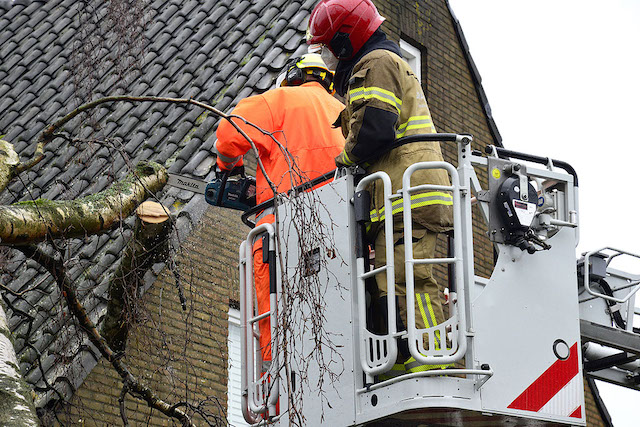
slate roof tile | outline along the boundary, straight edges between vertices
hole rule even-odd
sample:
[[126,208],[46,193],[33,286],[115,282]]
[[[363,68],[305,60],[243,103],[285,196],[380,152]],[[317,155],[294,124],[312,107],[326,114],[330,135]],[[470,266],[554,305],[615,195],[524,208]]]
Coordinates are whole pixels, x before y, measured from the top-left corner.
[[[4,82],[0,84],[0,99],[4,99],[6,94],[11,88],[12,87]],[[4,77],[7,74],[3,72],[3,75],[0,75],[0,81],[4,81]],[[0,111],[4,111],[4,109],[0,108]]]
[[24,129],[20,126],[16,126],[14,125],[6,134],[4,138],[4,139],[8,141],[12,141],[17,138],[23,133]]
[[203,100],[206,102],[210,102],[214,104],[217,102],[214,100],[222,97],[225,84],[222,80],[217,79],[211,82],[207,87],[205,91],[200,95],[199,99]]
[[[185,24],[185,26],[192,28],[199,33],[199,29],[204,26],[213,25],[213,22],[206,20],[209,15],[206,10],[199,10],[191,15],[189,19]],[[199,42],[201,37],[204,38],[208,35],[206,34],[201,35],[195,34],[192,40]],[[213,28],[210,29],[213,31]]]
[[254,1],[251,7],[251,10],[259,13],[263,11],[264,11],[265,7],[269,5],[270,1],[271,0],[256,0],[258,1]]
[[222,80],[226,80],[229,79],[229,78],[236,69],[238,65],[238,63],[234,62],[227,62],[225,66],[220,70],[219,70],[216,77]]
[[157,111],[153,112],[145,118],[143,124],[138,130],[140,132],[146,136],[150,134],[153,127],[157,125],[163,118],[163,114]]
[[219,35],[214,35],[200,48],[200,52],[208,56],[214,52],[214,49],[216,49],[220,46],[222,39]]
[[210,156],[210,153],[206,151],[200,151],[195,155],[191,157],[186,165],[182,169],[181,173],[190,175],[194,173],[195,169],[201,164],[204,159]]
[[60,19],[56,20],[56,21],[52,30],[55,33],[62,34],[67,27],[69,27],[72,23],[72,19],[68,16],[62,16]]
[[259,41],[258,45],[253,53],[253,55],[263,58],[265,54],[271,50],[272,44],[273,42],[273,38],[265,36],[263,36]]
[[180,5],[179,7],[177,4],[171,4],[168,6],[164,5],[163,7],[163,11],[161,15],[154,18],[158,21],[167,23],[173,15],[174,16],[180,9]]
[[264,74],[260,79],[254,86],[258,91],[263,92],[267,90],[272,86],[273,82],[273,77],[269,74]]
[[[197,77],[193,82],[194,85],[202,90],[206,90],[211,83],[212,78],[215,74],[215,68],[206,65],[199,70],[198,74],[193,77]],[[0,87],[0,94],[2,90]]]
[[193,74],[195,74],[192,70],[200,69],[208,60],[208,58],[206,54],[200,52],[193,58],[187,62],[187,66],[185,67],[184,71]]
[[275,46],[281,47],[285,47],[285,45],[290,44],[292,41],[296,44],[291,48],[284,48],[289,51],[294,50],[299,44],[299,39],[295,36],[296,32],[294,29],[290,28],[281,35],[276,41]]
[[[168,45],[163,51],[158,59],[160,63],[168,64],[166,63],[170,63],[172,67],[176,63],[175,59],[178,52],[178,48],[172,45]],[[173,70],[166,74],[170,76],[174,74],[178,70]],[[184,60],[180,59],[181,62],[184,63]]]
[[[200,44],[204,44],[210,36],[215,29],[215,25],[211,22],[205,22],[197,27],[197,33],[193,34],[192,39]],[[206,17],[206,13],[202,12],[197,15],[202,17]]]
[[31,19],[35,21],[39,21],[43,22],[40,25],[36,26],[34,30],[31,34],[32,37],[37,40],[44,35],[44,34],[52,29],[52,24],[44,20],[48,15],[46,11],[40,10],[33,15]]
[[64,46],[67,46],[69,42],[70,44],[70,40],[74,35],[75,34],[71,31],[67,31],[60,34],[60,35],[57,40],[57,44]]
[[220,20],[228,11],[228,6],[220,2],[210,15],[209,17],[212,22],[216,25],[219,25]]
[[4,16],[9,22],[13,22],[18,14],[22,12],[24,9],[24,5],[21,5],[16,3],[6,12]]
[[144,70],[142,77],[142,81],[148,84],[152,83],[159,74],[164,70],[164,66],[161,64],[158,63],[151,65],[150,68]]
[[179,79],[179,80],[172,84],[168,90],[168,95],[171,97],[188,98],[188,96],[184,96],[184,94],[187,90],[189,85],[193,85],[193,76],[189,73],[184,73]]
[[272,70],[278,70],[284,66],[289,59],[283,55],[283,50],[277,47],[270,50],[264,58],[263,62],[266,66]]
[[20,29],[23,28],[26,22],[29,21],[29,16],[25,14],[20,14],[15,17],[11,18],[9,18],[9,24],[6,28],[11,31],[16,32]]
[[267,37],[277,39],[277,38],[282,32],[286,30],[288,22],[285,19],[279,18],[278,19],[273,26],[269,29],[267,33]]
[[186,161],[182,159],[176,159],[174,163],[169,167],[168,171],[171,173],[179,173],[182,169],[186,163]]
[[[12,110],[14,111],[10,111],[3,113],[0,117],[0,133],[4,129],[8,128],[20,115],[18,111]],[[0,111],[5,111],[7,110],[0,105]],[[7,99],[7,103],[12,103],[12,99]]]
[[174,37],[170,32],[165,29],[155,37],[154,36],[153,45],[158,50],[150,51],[150,54],[157,56],[158,52],[162,52],[169,43],[173,41]]
[[[165,23],[161,21],[156,20],[152,24],[147,27],[146,36],[150,43],[150,48],[154,47],[153,45],[156,40],[156,36],[162,31],[163,31],[165,27]],[[155,49],[160,49],[162,46],[155,45]]]
[[187,120],[182,121],[184,113],[187,111],[185,107],[179,106],[173,106],[169,111],[164,114],[163,123],[173,128],[177,125],[181,125],[183,124],[191,128],[193,119],[191,121]]
[[229,20],[234,20],[238,18],[243,16],[247,9],[251,4],[251,2],[247,0],[243,0],[239,3],[234,5],[229,16]]

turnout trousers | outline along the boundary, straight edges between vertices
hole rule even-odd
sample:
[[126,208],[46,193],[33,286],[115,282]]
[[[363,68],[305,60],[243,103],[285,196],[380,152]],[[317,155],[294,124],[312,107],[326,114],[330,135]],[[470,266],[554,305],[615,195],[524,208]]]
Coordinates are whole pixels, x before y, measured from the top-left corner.
[[[417,328],[422,329],[437,325],[445,321],[444,313],[442,307],[444,299],[443,289],[435,280],[432,273],[432,264],[414,264],[415,319],[407,319],[406,281],[405,276],[405,242],[402,224],[395,224],[394,229],[394,259],[396,303],[398,330],[402,330],[408,321],[414,321]],[[414,221],[412,233],[413,259],[434,258],[438,233],[429,230]],[[399,353],[397,362],[393,369],[388,373],[387,378],[409,372],[417,372],[434,369],[442,369],[453,365],[421,365],[409,354],[406,342],[399,344]],[[375,268],[386,265],[386,256],[385,233],[382,229],[377,235],[375,241]],[[386,304],[387,294],[387,276],[383,273],[376,275],[378,308]],[[386,322],[386,316],[378,316],[385,318],[378,320]],[[446,338],[436,336],[436,346],[440,338]],[[386,330],[386,325],[378,328]]]

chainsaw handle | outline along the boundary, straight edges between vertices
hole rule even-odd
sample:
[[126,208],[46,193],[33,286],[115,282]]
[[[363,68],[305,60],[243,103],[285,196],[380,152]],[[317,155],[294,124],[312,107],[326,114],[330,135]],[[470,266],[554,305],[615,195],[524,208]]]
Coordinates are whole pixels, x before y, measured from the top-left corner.
[[216,174],[221,180],[220,189],[218,192],[216,201],[215,206],[221,206],[226,185],[228,179],[231,174],[231,171],[227,170],[222,170],[221,169],[219,177],[217,172],[216,170]]

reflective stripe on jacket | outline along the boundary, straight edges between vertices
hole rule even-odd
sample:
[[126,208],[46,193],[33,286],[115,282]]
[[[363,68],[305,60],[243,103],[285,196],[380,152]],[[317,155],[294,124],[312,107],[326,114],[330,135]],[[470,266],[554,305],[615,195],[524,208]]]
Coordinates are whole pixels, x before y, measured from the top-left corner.
[[[353,67],[346,98],[347,105],[341,114],[342,129],[346,139],[345,149],[336,159],[336,163],[347,165],[373,157],[367,172],[385,171],[391,177],[393,194],[402,187],[402,176],[407,167],[418,162],[443,160],[439,142],[419,142],[400,146],[382,155],[377,154],[388,149],[396,139],[406,136],[436,132],[423,91],[417,78],[407,63],[394,53],[387,50],[377,49],[367,54]],[[450,193],[441,191],[424,191],[411,194],[412,218],[432,231],[440,232],[451,229],[453,200]],[[450,185],[448,174],[444,169],[420,170],[413,174],[412,185],[427,184]],[[378,222],[384,219],[384,202],[381,182],[375,182],[370,189],[372,194],[371,221]],[[402,198],[393,199],[393,215],[403,211]],[[394,221],[402,221],[399,214]]]
[[[260,95],[251,96],[240,101],[231,113],[243,118],[267,132],[271,132],[272,136],[267,135],[238,119],[232,119],[255,143],[267,174],[279,192],[285,192],[293,187],[335,169],[334,158],[344,147],[344,139],[339,129],[334,129],[331,125],[344,107],[340,102],[333,97],[318,82],[310,82],[299,86],[277,88]],[[217,164],[224,169],[231,169],[251,148],[249,143],[227,120],[222,120],[217,130],[216,150],[218,154]],[[274,196],[259,167],[256,173],[256,203],[262,203]],[[304,174],[304,179],[290,173],[290,164],[295,159],[296,169]],[[291,155],[292,159],[285,155],[285,149]]]

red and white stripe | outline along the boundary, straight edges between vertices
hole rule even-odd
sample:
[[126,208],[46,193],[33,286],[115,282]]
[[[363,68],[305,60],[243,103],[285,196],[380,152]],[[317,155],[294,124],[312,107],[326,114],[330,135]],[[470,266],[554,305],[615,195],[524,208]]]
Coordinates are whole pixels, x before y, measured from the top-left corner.
[[582,418],[582,394],[579,364],[577,342],[571,347],[569,358],[565,360],[557,360],[510,404],[508,408],[575,418]]

